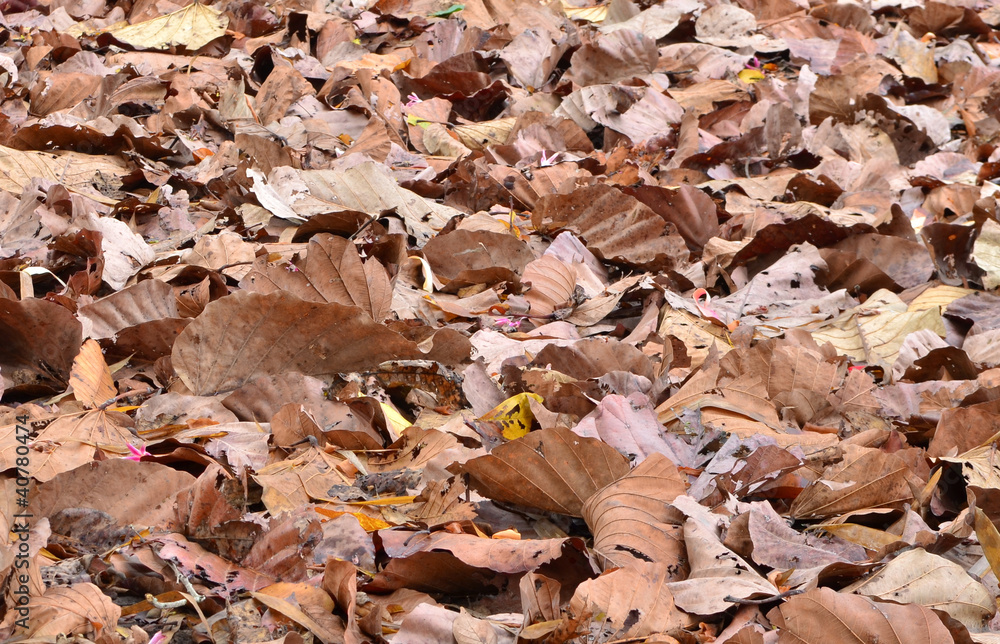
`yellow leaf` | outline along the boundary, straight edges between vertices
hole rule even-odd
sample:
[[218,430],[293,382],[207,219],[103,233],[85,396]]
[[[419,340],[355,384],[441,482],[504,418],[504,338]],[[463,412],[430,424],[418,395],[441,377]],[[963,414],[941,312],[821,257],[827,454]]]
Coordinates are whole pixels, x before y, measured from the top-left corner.
[[878,550],[900,540],[898,536],[874,528],[852,523],[844,523],[842,524],[824,524],[813,526],[817,529],[820,529],[842,539],[862,546],[870,550]]
[[370,517],[361,513],[346,512],[331,510],[325,508],[317,507],[315,509],[317,513],[330,518],[336,518],[348,514],[352,515],[358,520],[360,524],[367,532],[371,532],[392,527],[392,524],[376,518]]
[[182,9],[166,15],[136,24],[109,30],[110,34],[120,41],[141,49],[163,49],[179,45],[192,50],[199,49],[211,41],[224,35],[229,21],[222,13],[196,2]]
[[743,83],[752,84],[765,79],[764,74],[758,70],[748,68],[741,70],[738,74],[738,76]]
[[404,430],[413,424],[409,422],[393,407],[385,403],[379,402],[387,422],[387,428],[392,435],[393,440],[398,439],[400,435]]
[[397,505],[406,505],[414,502],[417,496],[395,496],[393,497],[387,497],[369,500],[367,501],[354,501],[344,502],[345,505],[370,506]]
[[975,531],[986,558],[995,574],[1000,578],[1000,534],[995,526],[980,508],[977,507],[975,511]]
[[533,399],[538,402],[542,402],[543,398],[537,394],[531,393],[520,393],[505,400],[492,410],[477,420],[495,422],[501,426],[503,436],[509,440],[514,440],[529,433],[534,418],[530,408],[529,400]]

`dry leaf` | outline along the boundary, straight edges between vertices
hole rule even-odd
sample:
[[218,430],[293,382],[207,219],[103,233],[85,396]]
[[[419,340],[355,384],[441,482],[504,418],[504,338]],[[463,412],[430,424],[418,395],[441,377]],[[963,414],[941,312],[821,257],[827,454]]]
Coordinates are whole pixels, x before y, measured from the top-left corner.
[[229,19],[220,12],[197,1],[179,10],[147,21],[111,29],[108,32],[120,41],[141,49],[165,49],[169,47],[179,45],[191,50],[199,49],[211,41],[224,35]]

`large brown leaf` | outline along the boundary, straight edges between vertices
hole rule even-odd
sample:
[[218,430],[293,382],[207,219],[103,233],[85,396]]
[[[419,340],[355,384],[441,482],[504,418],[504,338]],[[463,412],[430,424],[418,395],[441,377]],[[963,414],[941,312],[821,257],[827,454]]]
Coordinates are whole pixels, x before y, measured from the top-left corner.
[[388,274],[383,266],[373,257],[362,263],[356,244],[342,237],[322,233],[311,238],[305,260],[298,265],[290,263],[269,264],[255,268],[245,275],[241,283],[244,289],[252,292],[269,293],[278,290],[285,290],[305,300],[316,302],[330,302],[357,306],[369,313],[375,321],[381,321],[387,317],[391,309],[392,289]]
[[180,317],[172,288],[166,283],[159,280],[145,280],[91,304],[79,308],[79,317],[90,322],[89,335],[95,339],[110,338],[123,329],[159,319]]
[[830,517],[854,510],[870,508],[901,508],[903,504],[912,500],[913,496],[908,481],[908,467],[900,457],[877,450],[848,445],[845,450],[843,461],[828,468],[819,480],[810,484],[796,499],[789,511],[790,516],[797,519]]
[[768,613],[769,620],[779,628],[778,644],[875,644],[954,644],[953,637],[935,613],[925,607],[915,604],[904,605],[878,602],[866,597],[841,593],[828,588],[820,588],[790,599],[784,604]]
[[676,233],[673,225],[666,222],[646,205],[606,184],[599,184],[575,190],[567,195],[547,195],[538,200],[531,220],[546,234],[568,229],[583,239],[589,249],[605,260],[651,270],[667,270],[684,265],[688,252],[683,239]]
[[460,594],[481,591],[489,586],[500,587],[507,576],[520,575],[564,558],[564,563],[579,567],[571,570],[570,576],[576,583],[589,576],[586,551],[581,540],[574,538],[529,540],[492,539],[466,534],[452,534],[445,532],[435,532],[429,535],[405,531],[380,531],[379,538],[383,549],[390,559],[386,567],[363,588],[368,592],[381,592],[407,587],[428,592],[440,592]]
[[669,564],[666,569],[670,581],[683,578],[685,552],[682,533],[683,515],[668,504],[686,491],[686,482],[673,463],[662,454],[652,454],[638,466],[622,478],[604,488],[589,498],[583,508],[583,516],[594,537],[594,549],[607,560],[607,566],[626,566],[638,560]]
[[693,622],[692,618],[677,608],[666,582],[670,575],[668,563],[658,563],[636,562],[627,567],[613,570],[596,579],[584,582],[576,590],[570,603],[569,612],[575,617],[604,615],[610,631],[609,637],[616,640],[620,638],[641,638],[651,634],[683,628]]
[[599,440],[581,437],[562,427],[537,431],[493,449],[490,454],[473,459],[452,469],[470,474],[472,488],[493,500],[504,501],[542,510],[582,517],[584,501],[599,490],[629,472],[628,460],[618,452]]
[[31,298],[23,301],[0,299],[0,356],[0,365],[8,388],[18,385],[58,383],[66,384],[74,358],[78,353],[82,343],[81,324],[69,310],[49,301]]
[[306,302],[282,291],[265,295],[239,292],[209,304],[203,313],[181,333],[174,345],[172,356],[174,368],[188,387],[199,396],[232,390],[259,376],[295,372],[310,375],[344,373],[375,366],[390,359],[428,358],[434,356],[420,350],[416,343],[375,322],[361,308],[333,303]]

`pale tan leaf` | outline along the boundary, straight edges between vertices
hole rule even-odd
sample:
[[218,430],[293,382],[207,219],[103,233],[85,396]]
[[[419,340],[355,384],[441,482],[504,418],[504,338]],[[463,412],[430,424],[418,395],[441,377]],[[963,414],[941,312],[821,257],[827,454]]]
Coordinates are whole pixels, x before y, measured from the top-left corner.
[[121,178],[128,173],[126,163],[117,156],[88,155],[70,151],[56,152],[22,151],[0,146],[0,189],[17,195],[36,177],[59,183],[74,191],[106,204],[115,204],[118,200],[112,197],[121,187]]
[[506,143],[516,121],[516,117],[509,117],[494,120],[455,126],[451,130],[458,138],[461,143],[471,150],[483,150],[488,147],[502,145]]
[[70,374],[70,381],[76,399],[89,407],[97,407],[114,397],[117,393],[110,370],[103,357],[100,345],[94,339],[88,339],[81,347],[80,352],[75,359]]
[[224,35],[229,19],[219,11],[195,1],[194,3],[172,13],[139,23],[110,29],[109,33],[120,41],[141,49],[164,49],[178,45],[195,50]]
[[984,631],[990,619],[997,611],[990,593],[984,585],[971,577],[960,565],[918,548],[902,553],[873,575],[846,588],[841,592],[849,592],[904,604],[918,604],[934,610],[942,610],[961,622],[972,631]]
[[570,603],[570,613],[577,617],[593,615],[596,620],[601,614],[609,632],[609,639],[637,638],[656,633],[684,627],[694,621],[677,608],[667,583],[669,563],[635,562],[627,567],[618,569],[581,584],[577,588]]
[[996,289],[1000,284],[1000,225],[994,219],[987,219],[984,223],[981,231],[975,242],[973,251],[975,256],[976,264],[986,272],[983,278],[983,284],[986,289]]
[[531,289],[524,295],[531,305],[530,314],[540,316],[550,316],[555,310],[565,308],[569,305],[576,286],[575,273],[572,268],[563,262],[549,255],[545,256],[532,261],[525,267],[521,280],[525,283],[530,283]]
[[453,635],[457,644],[496,644],[498,640],[496,631],[490,623],[482,619],[478,619],[464,611],[453,621]]
[[812,333],[813,338],[819,345],[829,341],[840,354],[875,364],[882,362],[891,366],[898,356],[900,348],[909,333],[922,329],[928,329],[941,336],[945,336],[945,327],[939,311],[935,309],[911,310],[894,294],[884,289],[875,293],[863,304],[843,314]]

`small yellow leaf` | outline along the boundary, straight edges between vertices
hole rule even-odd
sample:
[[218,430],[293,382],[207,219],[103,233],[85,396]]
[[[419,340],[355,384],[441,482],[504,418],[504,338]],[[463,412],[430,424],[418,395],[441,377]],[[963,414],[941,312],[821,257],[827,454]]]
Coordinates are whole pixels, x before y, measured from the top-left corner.
[[394,440],[399,438],[400,434],[413,424],[408,422],[395,408],[385,403],[379,402],[387,422],[387,428],[392,435]]
[[374,532],[378,530],[390,528],[392,524],[376,518],[370,517],[361,513],[346,512],[331,510],[325,508],[317,507],[315,509],[317,513],[330,518],[336,518],[345,514],[349,514],[355,517],[363,529],[367,532]]
[[370,506],[399,505],[406,505],[414,502],[417,497],[415,496],[394,496],[374,499],[366,501],[354,501],[344,502],[345,505]]
[[507,399],[477,420],[491,421],[500,425],[503,436],[509,440],[514,440],[529,433],[534,418],[530,408],[529,400],[533,399],[538,402],[542,402],[543,398],[537,394],[531,393],[521,393]]
[[738,76],[743,83],[752,84],[765,79],[764,75],[761,71],[754,69],[746,68],[739,72]]
[[996,527],[980,508],[977,507],[975,511],[975,531],[986,558],[995,574],[1000,575],[1000,535]]

